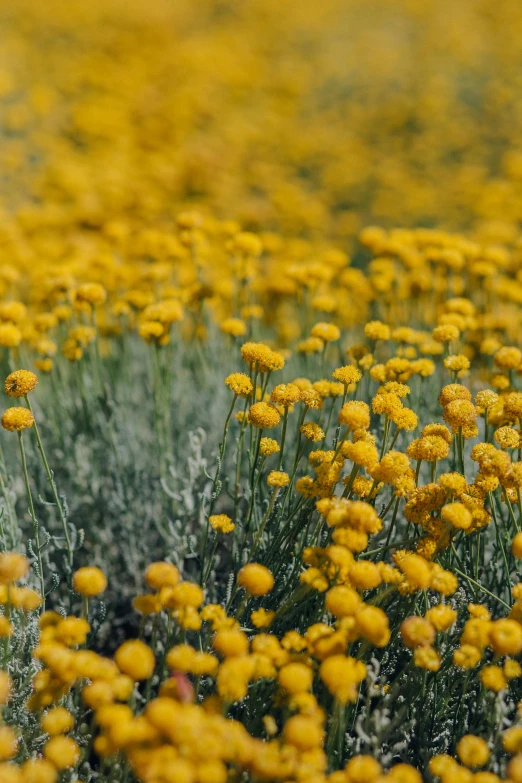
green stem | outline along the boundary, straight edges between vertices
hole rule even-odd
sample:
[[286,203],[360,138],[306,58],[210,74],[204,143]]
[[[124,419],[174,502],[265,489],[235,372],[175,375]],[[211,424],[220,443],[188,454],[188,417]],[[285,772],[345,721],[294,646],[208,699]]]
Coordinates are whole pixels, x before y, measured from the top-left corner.
[[36,518],[30,485],[25,452],[21,430],[18,435],[20,451],[21,455],[22,467],[32,523],[33,527],[33,532],[35,540],[35,548],[38,564],[38,575],[40,583],[40,588],[42,600],[42,612],[45,606],[45,586],[43,572],[43,564],[41,555],[41,551],[39,539],[39,526]]
[[[67,548],[69,565],[72,570],[73,558],[73,554],[72,545],[65,515],[58,494],[55,482],[46,457],[36,420],[35,418],[33,425],[38,448],[40,452],[55,504],[57,508],[61,523]],[[26,394],[25,399],[28,408],[33,413],[29,398]]]

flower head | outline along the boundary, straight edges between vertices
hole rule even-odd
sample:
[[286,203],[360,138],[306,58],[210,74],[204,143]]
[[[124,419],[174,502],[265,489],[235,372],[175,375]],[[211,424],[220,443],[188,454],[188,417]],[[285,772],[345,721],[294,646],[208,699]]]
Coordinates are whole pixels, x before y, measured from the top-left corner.
[[7,409],[3,415],[1,421],[3,428],[9,431],[15,431],[19,432],[34,425],[34,416],[28,409],[20,407],[12,407]]
[[16,398],[25,396],[35,388],[38,382],[38,378],[33,372],[26,370],[17,370],[8,375],[5,381],[5,391],[8,396]]

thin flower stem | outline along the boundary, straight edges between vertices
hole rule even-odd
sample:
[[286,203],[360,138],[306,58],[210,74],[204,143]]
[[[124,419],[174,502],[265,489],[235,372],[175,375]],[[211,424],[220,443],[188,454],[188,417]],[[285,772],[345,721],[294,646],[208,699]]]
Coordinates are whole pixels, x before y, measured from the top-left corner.
[[[54,479],[48,463],[36,420],[35,418],[33,426],[36,438],[38,448],[40,452],[53,497],[61,522],[67,549],[69,566],[72,570],[73,560],[73,555],[72,544],[66,518],[58,494]],[[29,398],[26,394],[25,399],[28,408],[33,413]]]
[[40,583],[40,588],[42,600],[42,611],[45,607],[45,586],[41,553],[39,538],[39,526],[36,518],[29,478],[22,432],[20,431],[18,435],[25,486],[28,499],[29,507],[33,528],[33,533],[35,541],[35,552],[37,557],[38,567],[38,575]]

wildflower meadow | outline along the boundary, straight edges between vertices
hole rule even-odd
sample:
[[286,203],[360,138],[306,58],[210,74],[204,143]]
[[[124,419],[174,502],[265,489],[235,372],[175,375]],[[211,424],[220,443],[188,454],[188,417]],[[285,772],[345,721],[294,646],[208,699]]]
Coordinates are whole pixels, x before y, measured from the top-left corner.
[[522,6],[519,0],[316,0],[15,0],[0,7],[0,783],[522,783]]

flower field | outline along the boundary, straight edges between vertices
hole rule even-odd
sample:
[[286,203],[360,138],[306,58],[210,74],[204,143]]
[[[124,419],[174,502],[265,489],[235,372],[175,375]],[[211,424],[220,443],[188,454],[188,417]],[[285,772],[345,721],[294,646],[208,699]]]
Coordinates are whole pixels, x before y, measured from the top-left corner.
[[522,56],[522,7],[514,0],[202,0],[94,0],[89,2],[19,0],[0,8],[0,420],[0,783],[522,783]]

